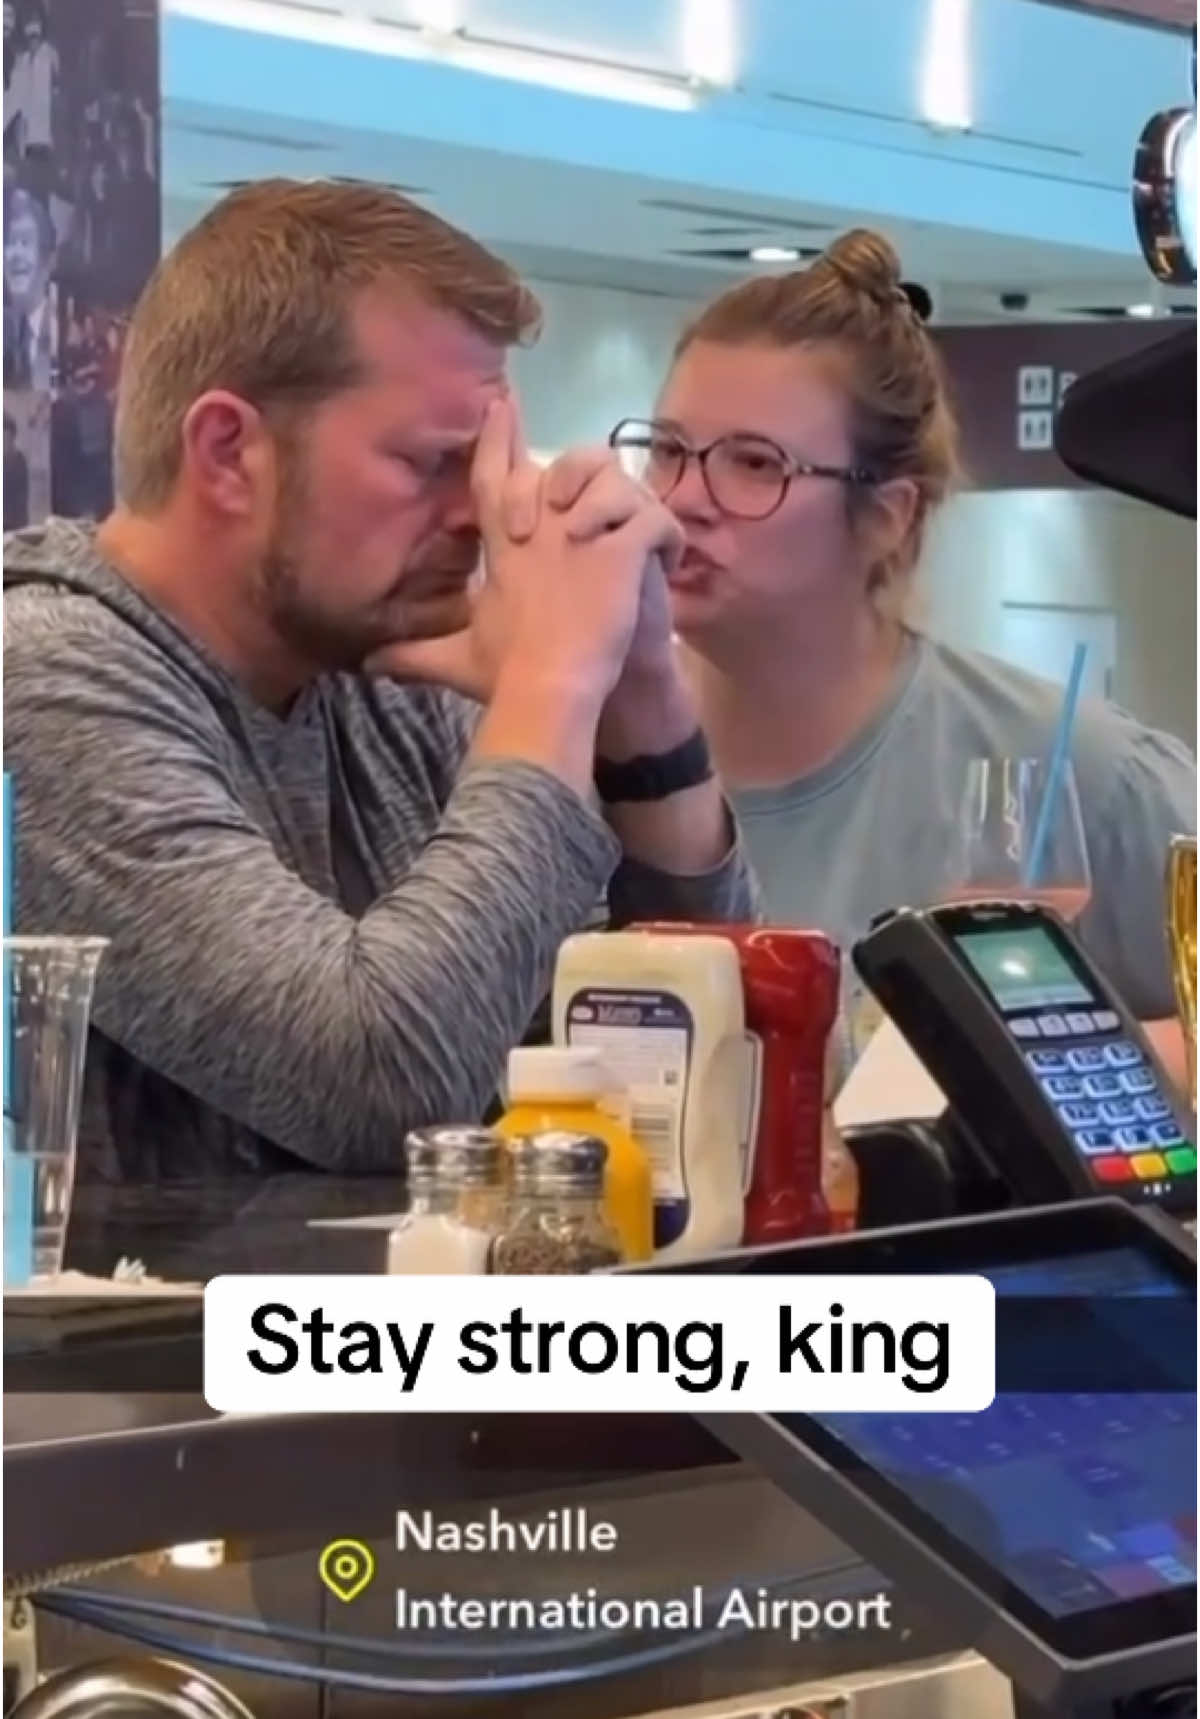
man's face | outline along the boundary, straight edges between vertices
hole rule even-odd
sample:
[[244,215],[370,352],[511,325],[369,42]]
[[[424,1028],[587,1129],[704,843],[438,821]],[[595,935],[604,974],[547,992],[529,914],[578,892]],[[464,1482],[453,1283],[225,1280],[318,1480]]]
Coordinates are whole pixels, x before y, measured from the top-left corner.
[[6,41],[15,33],[15,6],[7,0],[3,7],[3,34]]
[[281,440],[280,480],[261,573],[263,598],[276,629],[295,650],[324,669],[356,670],[373,651],[391,643],[457,631],[468,622],[468,585],[480,561],[480,544],[469,486],[471,456],[488,402],[504,389],[504,350],[450,314],[408,300],[372,295],[361,300],[352,320],[364,371],[361,380],[308,413],[296,436]]
[[21,309],[30,310],[40,295],[40,277],[42,264],[40,236],[37,220],[32,213],[22,212],[11,218],[4,246],[4,265],[5,279],[13,302]]

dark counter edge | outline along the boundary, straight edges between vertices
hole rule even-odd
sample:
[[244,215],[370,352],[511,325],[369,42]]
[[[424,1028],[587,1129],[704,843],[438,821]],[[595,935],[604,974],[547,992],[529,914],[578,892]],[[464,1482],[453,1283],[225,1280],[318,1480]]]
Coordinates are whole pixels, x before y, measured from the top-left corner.
[[[737,1463],[730,1451],[688,1416],[593,1415],[429,1416],[348,1414],[320,1416],[225,1417],[11,1446],[4,1453],[5,1514],[3,1567],[7,1578],[25,1577],[53,1567],[98,1562],[192,1541],[306,1536],[317,1546],[322,1539],[355,1533],[373,1538],[390,1532],[396,1509],[553,1492],[555,1503],[587,1486],[632,1481],[654,1488],[674,1473]],[[134,1532],[131,1496],[143,1507],[136,1514],[153,1528]]]

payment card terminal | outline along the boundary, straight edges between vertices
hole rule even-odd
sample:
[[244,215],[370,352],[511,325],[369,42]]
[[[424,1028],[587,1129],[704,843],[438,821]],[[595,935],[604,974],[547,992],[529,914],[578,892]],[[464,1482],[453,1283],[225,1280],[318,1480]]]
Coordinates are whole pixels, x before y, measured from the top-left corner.
[[1035,903],[975,902],[883,915],[852,951],[855,967],[944,1094],[961,1128],[1021,1205],[1107,1195],[1151,1203],[1185,1216],[1195,1214],[1197,1163],[1192,1121],[1137,1023],[1094,967],[1065,923],[1053,910]]

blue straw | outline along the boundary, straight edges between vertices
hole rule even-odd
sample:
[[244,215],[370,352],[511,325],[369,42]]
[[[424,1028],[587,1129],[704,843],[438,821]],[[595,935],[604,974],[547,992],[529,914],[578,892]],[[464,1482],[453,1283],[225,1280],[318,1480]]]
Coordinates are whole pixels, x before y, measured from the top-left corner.
[[1025,888],[1036,887],[1070,752],[1070,746],[1088,648],[1085,641],[1076,644],[1071,668],[1054,738],[1045,788],[1032,840],[1026,858],[1023,881]]

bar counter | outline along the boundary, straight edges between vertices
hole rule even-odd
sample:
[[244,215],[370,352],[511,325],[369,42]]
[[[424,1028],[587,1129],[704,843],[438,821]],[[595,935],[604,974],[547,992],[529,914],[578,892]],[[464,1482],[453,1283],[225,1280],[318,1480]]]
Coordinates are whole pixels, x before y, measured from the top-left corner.
[[[6,1339],[6,1592],[41,1589],[74,1570],[190,1542],[223,1540],[224,1564],[206,1572],[129,1564],[86,1577],[86,1586],[395,1642],[395,1590],[534,1595],[586,1588],[633,1598],[674,1592],[692,1584],[774,1583],[800,1572],[813,1594],[866,1594],[886,1587],[850,1550],[723,1450],[687,1416],[395,1416],[217,1417],[195,1392],[171,1389],[180,1353],[199,1348],[200,1304],[162,1303],[114,1334],[61,1341],[26,1321]],[[375,1270],[381,1263],[384,1232],[311,1227],[311,1220],[394,1212],[404,1204],[400,1182],[300,1175],[208,1183],[79,1187],[72,1214],[66,1269],[108,1277],[120,1258],[140,1260],[154,1278],[200,1283],[222,1272]],[[785,1633],[737,1635],[662,1666],[515,1697],[438,1697],[438,1711],[453,1719],[482,1712],[603,1719],[865,1675],[955,1652],[965,1646],[901,1593],[889,1592],[889,1628],[789,1642]],[[494,1503],[512,1518],[578,1505],[616,1526],[620,1543],[612,1556],[475,1557],[398,1551],[394,1531],[397,1510],[434,1509],[439,1521],[479,1518]],[[216,1668],[213,1673],[246,1699],[259,1719],[304,1719],[429,1711],[403,1695],[348,1694]],[[316,1580],[317,1552],[330,1539],[349,1536],[371,1543],[382,1579],[350,1608],[332,1599]],[[40,1628],[59,1661],[114,1651],[112,1639],[41,1613]],[[914,1710],[931,1719],[962,1709],[961,1666],[953,1676],[913,1685]],[[243,1649],[296,1658],[302,1651],[249,1641]],[[386,1661],[363,1663],[392,1676],[414,1671]],[[438,1674],[418,1661],[415,1675]]]

